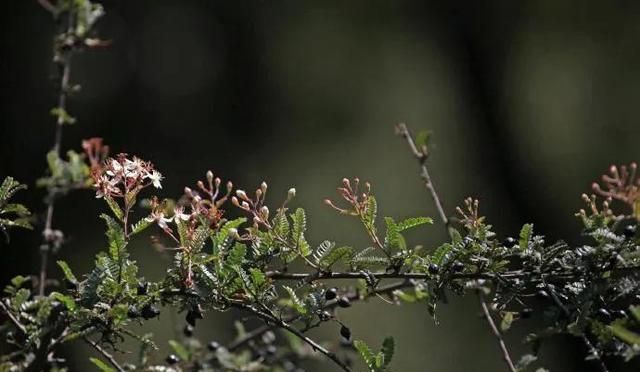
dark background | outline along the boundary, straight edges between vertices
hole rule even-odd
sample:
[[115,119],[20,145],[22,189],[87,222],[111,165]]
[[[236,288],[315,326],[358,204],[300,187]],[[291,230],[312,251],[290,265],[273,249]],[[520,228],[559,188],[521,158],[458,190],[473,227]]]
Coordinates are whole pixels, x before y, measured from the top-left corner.
[[[581,206],[580,195],[611,164],[638,160],[640,71],[640,3],[632,1],[225,1],[103,1],[107,14],[98,25],[99,35],[114,42],[110,48],[83,53],[73,60],[72,82],[81,84],[84,90],[71,100],[69,111],[79,123],[64,129],[63,149],[79,149],[82,137],[102,136],[115,152],[128,152],[153,161],[166,177],[162,196],[174,197],[210,170],[248,190],[267,180],[272,204],[277,204],[292,185],[299,191],[296,203],[308,209],[311,242],[327,238],[346,244],[366,244],[355,222],[340,218],[321,204],[343,177],[358,176],[373,183],[382,214],[396,216],[437,215],[419,181],[417,168],[404,143],[393,135],[393,124],[402,120],[414,128],[434,131],[431,165],[433,175],[449,212],[467,195],[479,197],[483,210],[501,236],[516,233],[523,222],[531,222],[551,240],[562,238],[574,242],[580,226],[572,214]],[[0,178],[10,175],[32,186],[45,169],[44,155],[53,144],[54,122],[49,112],[56,98],[51,60],[54,25],[49,15],[32,0],[5,0],[0,6]],[[358,305],[340,317],[351,325],[355,336],[376,345],[384,335],[395,334],[399,350],[393,366],[395,371],[491,371],[504,369],[495,343],[470,296],[440,307],[441,325],[435,326],[422,306]],[[61,254],[78,273],[89,269],[93,255],[104,246],[101,222],[96,216],[105,207],[86,190],[60,202],[53,225],[67,232],[69,240]],[[11,246],[3,245],[0,263],[2,282],[19,273],[37,272],[39,235],[14,230]],[[584,371],[590,364],[581,362],[582,346],[570,338],[559,338],[542,348],[542,362],[554,371]],[[200,336],[224,341],[231,338],[233,314],[213,315],[198,330]],[[143,237],[134,246],[134,254],[150,279],[160,278],[163,264]],[[161,338],[174,337],[183,320],[167,310],[152,329]],[[435,226],[415,232],[412,241],[433,246],[445,239],[443,229]],[[529,328],[525,322],[506,336],[515,356],[528,350],[520,341]],[[43,191],[33,187],[19,196],[34,211],[43,211]],[[86,349],[80,347],[73,370],[86,370]],[[337,340],[337,328],[318,332],[320,338]]]

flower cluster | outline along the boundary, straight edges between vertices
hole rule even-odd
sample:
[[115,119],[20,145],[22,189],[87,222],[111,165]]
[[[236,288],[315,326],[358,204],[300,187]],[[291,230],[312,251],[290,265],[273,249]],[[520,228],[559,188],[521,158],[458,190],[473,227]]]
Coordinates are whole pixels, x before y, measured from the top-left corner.
[[359,188],[360,182],[359,178],[354,178],[354,186],[351,185],[351,181],[347,178],[342,179],[343,187],[337,188],[338,193],[351,205],[353,209],[344,209],[337,206],[329,199],[325,199],[324,203],[342,214],[356,215],[357,216],[365,214],[369,207],[371,195],[371,187],[369,183],[365,181],[365,190],[361,194]]
[[108,197],[112,198],[117,197],[133,198],[142,189],[151,185],[158,189],[162,188],[161,183],[162,177],[161,173],[154,169],[153,164],[136,157],[129,159],[126,154],[122,153],[113,158],[108,158],[103,162],[101,167],[97,167],[92,171],[92,175],[97,191],[96,198]]
[[602,185],[594,182],[592,188],[594,192],[610,200],[617,200],[629,206],[633,212],[633,216],[640,219],[640,177],[637,176],[637,163],[633,162],[628,166],[624,165],[620,166],[612,165],[609,169],[609,174],[602,175]]
[[[267,229],[271,229],[272,225],[269,221],[270,212],[268,207],[264,204],[268,187],[267,183],[263,181],[260,186],[255,192],[253,198],[250,198],[244,190],[237,190],[236,195],[232,197],[232,204],[235,206],[248,213],[252,216],[253,226],[256,230],[261,226]],[[288,191],[287,197],[279,211],[285,211],[286,204],[295,197],[296,192],[296,188],[290,188]]]
[[89,161],[90,166],[92,171],[97,170],[101,167],[108,155],[109,151],[109,146],[103,144],[103,138],[94,137],[82,141],[82,147]]

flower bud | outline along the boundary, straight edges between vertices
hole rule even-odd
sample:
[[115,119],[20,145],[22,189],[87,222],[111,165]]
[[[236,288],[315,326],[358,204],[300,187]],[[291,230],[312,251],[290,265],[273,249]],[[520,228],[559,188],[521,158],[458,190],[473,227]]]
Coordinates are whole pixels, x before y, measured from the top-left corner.
[[267,206],[263,206],[260,210],[260,213],[262,217],[264,220],[268,219],[269,215],[269,210]]
[[219,187],[221,183],[221,179],[217,177],[216,177],[214,181],[214,184],[217,189]]
[[260,199],[260,197],[261,197],[263,193],[261,189],[256,189],[256,192],[255,193],[257,198]]
[[204,183],[201,181],[197,181],[197,185],[199,188],[204,189]]
[[245,201],[244,200],[241,204],[241,208],[248,210],[250,209],[250,208],[249,204]]
[[294,188],[290,188],[288,191],[288,199],[291,199],[295,197],[296,193],[296,189]]
[[243,200],[249,200],[245,191],[241,190],[237,190],[236,193],[237,197]]
[[268,187],[267,183],[263,181],[260,186],[260,187],[263,192],[266,192]]
[[230,228],[228,231],[230,237],[234,239],[238,239],[240,237],[237,229],[235,228]]
[[187,196],[192,197],[193,195],[192,191],[189,187],[185,187],[184,190],[184,192]]
[[206,173],[206,177],[209,182],[211,182],[213,180],[214,176],[213,172],[210,170],[209,169]]
[[237,207],[240,207],[240,205],[237,197],[233,196],[231,199],[232,204]]

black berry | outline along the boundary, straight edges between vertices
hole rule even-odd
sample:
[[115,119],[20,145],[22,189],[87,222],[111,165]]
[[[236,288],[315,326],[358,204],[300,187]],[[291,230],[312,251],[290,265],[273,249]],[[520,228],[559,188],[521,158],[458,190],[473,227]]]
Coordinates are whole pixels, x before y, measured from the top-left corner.
[[339,298],[337,302],[338,306],[342,307],[343,308],[347,308],[351,306],[351,304],[349,298],[345,296],[343,296]]
[[346,339],[350,339],[351,337],[351,332],[349,328],[343,325],[342,324],[340,331],[341,336],[345,338]]
[[148,320],[149,319],[157,317],[160,315],[160,310],[156,307],[154,305],[146,304],[142,309],[141,314],[143,318]]
[[327,321],[331,319],[331,313],[327,311],[323,311],[318,314],[320,320],[323,321]]
[[214,352],[220,347],[220,345],[219,343],[215,341],[211,341],[207,346],[208,350]]
[[537,297],[541,299],[546,299],[550,296],[549,295],[545,290],[539,290],[536,294]]
[[464,270],[464,264],[459,261],[455,261],[452,265],[451,269],[452,269],[453,272],[459,272],[463,270]]
[[512,237],[506,237],[503,242],[503,246],[507,248],[513,248],[517,243],[516,239],[515,239]]
[[169,365],[173,365],[179,362],[180,360],[176,355],[172,354],[171,354],[167,356],[165,360]]
[[132,306],[129,306],[127,314],[129,318],[137,318],[141,316],[140,312],[135,306],[131,305]]
[[139,282],[137,288],[137,295],[146,295],[148,290],[148,283],[146,282]]
[[520,315],[523,319],[527,319],[531,317],[533,312],[533,309],[529,308],[524,308],[520,313]]
[[636,234],[637,229],[637,225],[626,225],[623,231],[624,236],[629,239],[634,237]]
[[597,315],[600,320],[604,321],[608,321],[611,317],[611,315],[609,311],[603,308],[601,308],[597,310]]
[[428,272],[435,275],[436,274],[439,272],[439,267],[438,265],[434,263],[430,263],[428,267]]
[[202,313],[199,308],[195,308],[187,312],[185,319],[188,324],[195,327],[197,318],[198,319],[203,319],[203,317]]
[[328,300],[332,300],[336,298],[337,296],[337,288],[330,288],[325,291],[325,299]]
[[194,332],[194,327],[188,324],[183,328],[183,333],[185,337],[192,337]]

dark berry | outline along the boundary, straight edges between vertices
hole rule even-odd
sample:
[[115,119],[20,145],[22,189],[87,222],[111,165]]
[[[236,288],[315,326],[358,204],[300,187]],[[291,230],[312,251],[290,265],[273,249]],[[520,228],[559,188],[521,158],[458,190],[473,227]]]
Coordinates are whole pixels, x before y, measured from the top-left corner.
[[139,282],[137,288],[137,295],[146,295],[148,290],[148,283],[146,282]]
[[609,311],[603,308],[601,308],[597,310],[597,315],[600,320],[604,321],[608,321],[611,317],[611,315]]
[[331,313],[327,311],[323,311],[318,314],[320,320],[323,321],[327,321],[331,319]]
[[185,319],[188,324],[195,327],[197,318],[198,319],[203,319],[203,317],[202,313],[199,308],[195,308],[187,312]]
[[73,281],[67,280],[65,280],[65,285],[66,289],[71,291],[79,289],[78,288],[78,283]]
[[513,248],[517,243],[516,239],[515,239],[512,237],[506,237],[503,242],[503,246],[507,248]]
[[623,231],[624,236],[629,239],[633,238],[635,236],[637,229],[637,225],[626,225]]
[[531,317],[533,313],[533,309],[529,308],[525,308],[520,312],[520,316],[524,319],[527,319]]
[[127,314],[129,318],[137,318],[141,316],[140,312],[135,306],[131,305],[128,309],[128,313]]
[[276,353],[277,351],[277,347],[274,345],[269,345],[266,349],[267,353],[271,355],[277,354]]
[[192,337],[194,332],[194,327],[188,324],[183,328],[183,333],[185,337]]
[[550,296],[549,295],[545,290],[539,290],[536,294],[537,297],[541,299],[546,299]]
[[149,319],[157,317],[160,315],[160,311],[158,308],[153,305],[149,304],[146,304],[142,309],[141,314],[143,318],[148,320]]
[[615,312],[615,316],[619,318],[626,318],[627,316],[626,312],[624,310],[620,310]]
[[459,261],[455,261],[452,265],[452,267],[451,268],[453,272],[461,272],[463,269],[464,271],[464,264]]
[[350,339],[351,337],[351,330],[347,327],[343,325],[342,324],[340,331],[341,336],[345,338],[346,339]]
[[219,343],[215,341],[211,341],[207,346],[208,350],[214,352],[220,347],[220,345]]
[[172,365],[173,365],[179,362],[180,360],[176,355],[172,354],[171,354],[167,356],[165,360],[167,364]]
[[343,308],[347,308],[351,306],[351,304],[349,298],[345,296],[343,296],[339,298],[337,302],[338,306],[342,307]]
[[438,265],[434,263],[430,263],[428,267],[428,271],[430,274],[434,274],[434,275],[438,273],[439,271],[439,267]]
[[325,291],[325,299],[328,300],[332,300],[336,298],[337,296],[337,288],[330,288]]

